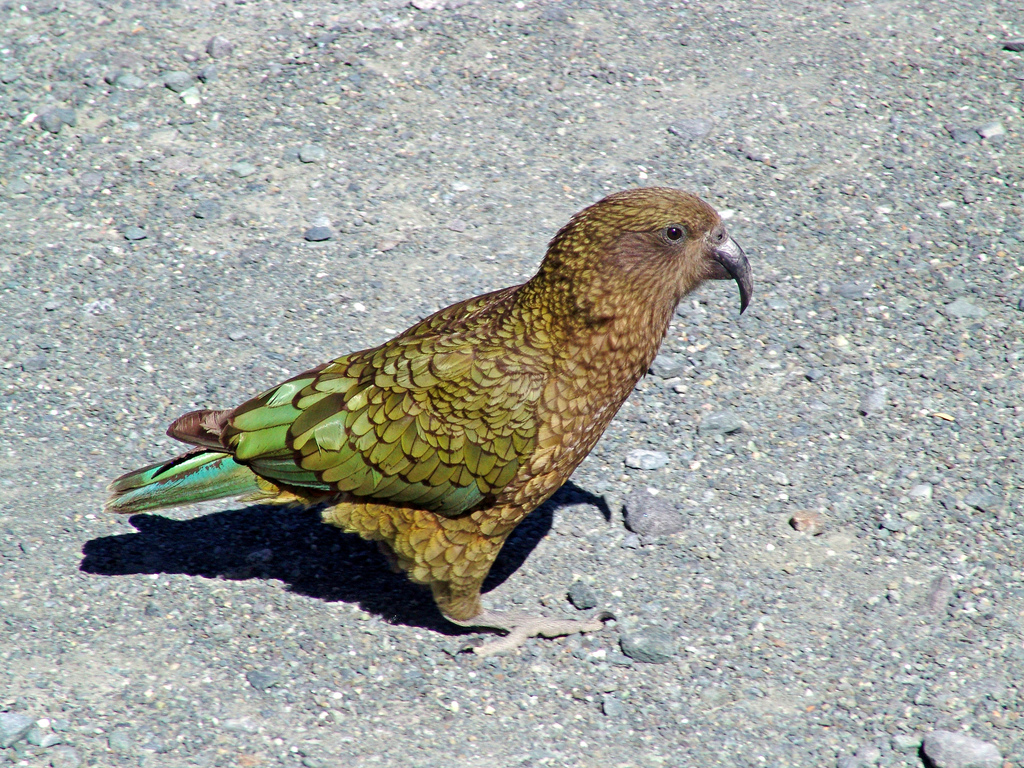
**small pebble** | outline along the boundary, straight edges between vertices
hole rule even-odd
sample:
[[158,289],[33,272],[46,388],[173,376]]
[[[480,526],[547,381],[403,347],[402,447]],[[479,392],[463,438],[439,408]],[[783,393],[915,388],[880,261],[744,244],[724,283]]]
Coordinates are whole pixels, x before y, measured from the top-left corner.
[[664,467],[668,464],[669,460],[668,456],[664,452],[639,449],[628,452],[624,460],[625,465],[631,468],[645,470],[655,470]]
[[888,389],[885,387],[878,387],[866,395],[862,398],[858,408],[858,412],[865,416],[873,416],[879,414],[885,409],[887,402]]
[[42,113],[38,118],[41,126],[47,131],[54,134],[59,133],[64,125],[73,126],[77,123],[77,119],[75,111],[67,108],[55,108]]
[[240,178],[245,178],[255,173],[257,170],[256,166],[251,163],[244,161],[240,161],[229,166],[229,170]]
[[654,664],[660,664],[670,662],[674,655],[674,642],[672,637],[667,633],[659,629],[649,628],[632,632],[621,637],[620,646],[624,655],[637,661]]
[[670,353],[660,353],[650,365],[650,372],[656,376],[663,379],[668,379],[680,376],[684,374],[689,364],[683,357]]
[[922,736],[919,734],[897,734],[892,737],[892,746],[894,751],[905,753],[912,753],[918,751],[922,744]]
[[965,297],[961,297],[940,309],[942,313],[950,317],[961,318],[979,318],[984,317],[989,313],[983,308],[975,305]]
[[908,492],[908,496],[913,499],[918,499],[924,501],[929,501],[932,499],[933,491],[933,486],[928,483],[922,483],[913,486]]
[[651,494],[649,489],[636,489],[628,497],[623,507],[623,516],[628,529],[645,538],[652,538],[682,531],[685,525],[685,518],[678,508],[664,496]]
[[133,241],[139,241],[147,238],[147,232],[138,226],[130,225],[123,229],[122,233],[126,240]]
[[854,300],[866,298],[871,288],[871,282],[848,282],[837,286],[836,291],[844,298]]
[[305,144],[299,150],[298,156],[302,163],[318,163],[325,159],[326,153],[322,147],[312,144]]
[[620,699],[613,695],[606,693],[602,695],[602,713],[606,716],[616,718],[623,716],[625,712],[623,705]]
[[70,747],[57,747],[49,752],[51,768],[78,768],[81,764],[81,759],[77,751]]
[[690,142],[701,138],[705,136],[711,131],[712,125],[711,121],[703,118],[689,118],[679,120],[668,126],[668,132],[684,141]]
[[984,139],[991,139],[996,137],[1005,135],[1006,131],[1002,124],[996,121],[984,124],[976,129],[979,135]]
[[221,210],[220,206],[217,202],[210,200],[203,200],[198,203],[193,211],[193,216],[199,219],[212,220],[217,218],[220,214]]
[[127,72],[123,72],[116,77],[115,84],[120,88],[126,90],[138,90],[144,88],[146,84],[144,80],[133,73]]
[[965,144],[975,143],[979,141],[979,136],[976,130],[971,128],[957,127],[946,127],[955,142]]
[[813,510],[802,510],[797,512],[791,517],[790,522],[791,527],[795,530],[813,536],[821,535],[825,530],[825,517],[820,513]]
[[214,58],[223,58],[231,54],[233,50],[233,44],[223,36],[217,35],[212,37],[207,41],[205,49],[208,55]]
[[567,596],[572,605],[579,610],[586,610],[591,609],[597,606],[597,596],[593,588],[583,582],[577,581],[571,585],[567,593]]
[[33,726],[35,722],[31,717],[18,713],[0,712],[0,748],[4,748],[8,747],[24,738]]
[[200,81],[204,83],[209,83],[214,81],[219,74],[220,71],[216,64],[208,64],[198,71],[197,76]]
[[192,75],[187,72],[181,71],[171,71],[163,75],[162,80],[164,86],[175,93],[180,93],[191,87],[194,83],[194,79]]
[[923,740],[922,750],[935,768],[1002,768],[1003,764],[1002,756],[995,745],[961,733],[944,730],[937,730],[927,734]]
[[246,673],[246,678],[252,687],[258,690],[265,690],[279,684],[280,680],[280,676],[274,673],[257,670],[253,670]]
[[698,430],[699,434],[704,435],[729,434],[737,432],[741,430],[743,426],[742,420],[736,414],[729,412],[715,412],[704,417],[701,421]]
[[128,732],[124,729],[116,729],[108,735],[108,745],[112,751],[119,753],[125,753],[130,751],[132,747],[132,742]]
[[1008,51],[1019,52],[1024,52],[1024,39],[1007,40],[1003,44],[1003,49]]
[[932,581],[927,598],[927,610],[933,613],[944,613],[948,610],[953,594],[953,587],[952,582],[949,576],[945,574],[941,574]]
[[304,239],[310,242],[318,242],[330,240],[332,237],[332,232],[330,228],[325,226],[315,226],[305,230]]
[[1002,510],[1003,505],[1003,501],[1001,497],[983,488],[978,488],[968,494],[964,499],[965,504],[981,511],[991,513],[995,513]]
[[805,371],[804,377],[810,382],[815,382],[821,380],[825,376],[825,372],[821,369],[816,368],[812,368]]

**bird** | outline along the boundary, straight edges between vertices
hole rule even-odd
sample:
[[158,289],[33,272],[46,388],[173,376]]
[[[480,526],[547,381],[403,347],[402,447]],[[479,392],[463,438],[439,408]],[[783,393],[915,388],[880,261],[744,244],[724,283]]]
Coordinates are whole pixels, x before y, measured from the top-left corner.
[[441,615],[456,625],[507,633],[474,649],[482,655],[508,652],[534,636],[552,637],[601,630],[607,613],[587,619],[562,619],[489,610],[481,603],[481,586],[505,541],[518,524],[559,489],[588,454],[653,361],[680,300],[707,280],[733,279],[739,287],[741,315],[750,302],[754,286],[749,261],[713,207],[692,193],[650,186],[616,192],[579,211],[552,238],[537,273],[523,283],[464,300],[436,312],[381,345],[342,356],[297,375],[233,408],[196,410],[173,421],[166,434],[193,447],[177,457],[127,473],[110,483],[107,512],[132,513],[230,497],[261,503],[296,504],[319,509],[322,521],[378,543],[391,562],[414,582],[429,586]]

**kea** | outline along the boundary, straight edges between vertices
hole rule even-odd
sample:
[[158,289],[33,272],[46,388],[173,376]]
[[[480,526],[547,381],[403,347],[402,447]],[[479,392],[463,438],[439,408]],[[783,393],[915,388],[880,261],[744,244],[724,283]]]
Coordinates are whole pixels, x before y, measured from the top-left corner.
[[348,354],[295,376],[236,407],[186,413],[171,424],[167,434],[194,447],[176,458],[128,473],[111,483],[107,511],[130,513],[240,495],[248,501],[318,506],[324,521],[375,542],[415,582],[429,586],[441,614],[456,625],[505,631],[507,635],[475,650],[484,654],[512,649],[534,635],[551,637],[601,629],[604,615],[585,620],[563,620],[485,610],[481,603],[480,588],[504,542],[518,524],[561,487],[592,449],[655,356],[679,301],[706,280],[733,279],[738,283],[742,313],[754,290],[749,262],[712,207],[693,194],[666,188],[639,188],[613,194],[577,213],[552,239],[537,274],[524,283],[471,298],[438,311],[380,346]]

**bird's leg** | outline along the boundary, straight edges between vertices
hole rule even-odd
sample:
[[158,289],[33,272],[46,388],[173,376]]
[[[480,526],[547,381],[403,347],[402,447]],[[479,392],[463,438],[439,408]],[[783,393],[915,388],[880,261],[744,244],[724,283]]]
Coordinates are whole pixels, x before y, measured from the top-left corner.
[[476,580],[457,583],[447,582],[437,582],[431,585],[437,605],[448,620],[462,627],[482,627],[502,630],[509,633],[504,637],[473,648],[476,654],[486,656],[510,651],[522,645],[528,638],[537,636],[554,637],[601,630],[604,621],[613,617],[610,613],[602,612],[588,620],[560,619],[486,610],[481,606],[479,592],[483,577]]
[[486,656],[508,652],[522,645],[528,638],[537,636],[554,637],[601,630],[605,620],[613,617],[604,611],[588,620],[559,619],[537,616],[530,616],[513,613],[484,610],[467,620],[459,620],[448,617],[455,624],[465,627],[484,627],[505,630],[508,634],[504,637],[484,644],[473,649],[476,654]]

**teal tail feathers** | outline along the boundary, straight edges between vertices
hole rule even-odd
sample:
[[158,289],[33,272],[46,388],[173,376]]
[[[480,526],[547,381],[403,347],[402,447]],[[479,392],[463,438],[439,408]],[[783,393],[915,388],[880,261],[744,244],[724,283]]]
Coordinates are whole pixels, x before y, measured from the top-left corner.
[[169,461],[151,465],[126,474],[115,480],[108,488],[111,495],[105,506],[105,511],[119,513],[132,513],[251,493],[257,493],[261,490],[255,474],[246,466],[236,462],[232,456],[216,451],[198,450],[184,454]]

